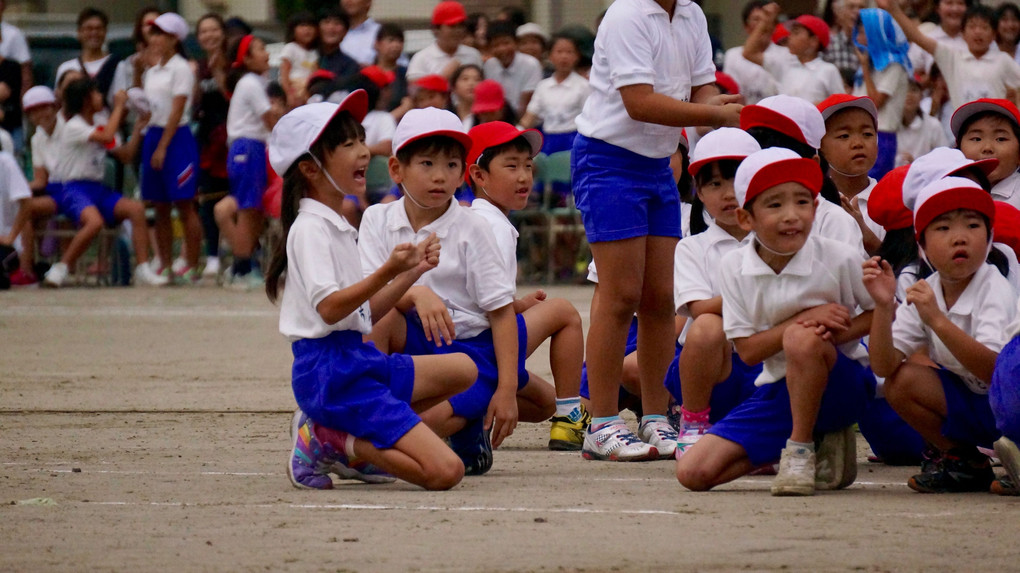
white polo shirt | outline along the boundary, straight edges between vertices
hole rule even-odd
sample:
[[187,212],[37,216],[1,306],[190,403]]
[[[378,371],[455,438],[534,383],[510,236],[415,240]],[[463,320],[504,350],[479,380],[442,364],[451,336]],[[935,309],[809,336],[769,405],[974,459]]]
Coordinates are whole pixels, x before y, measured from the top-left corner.
[[374,45],[376,41],[381,24],[370,17],[359,25],[348,30],[340,44],[340,50],[363,66],[375,64],[376,52]]
[[[150,103],[152,114],[149,125],[160,127],[168,127],[175,129],[180,126],[187,125],[192,116],[191,107],[191,98],[194,88],[195,76],[188,62],[180,54],[175,54],[164,64],[159,63],[147,69],[143,76],[143,85],[144,91]],[[185,109],[177,126],[167,126],[174,98],[182,95],[187,97]]]
[[[994,266],[986,264],[981,266],[952,308],[947,309],[938,271],[926,279],[934,292],[939,309],[943,311],[952,323],[989,349],[999,352],[1008,341],[1007,328],[1016,316],[1017,296],[1007,281]],[[988,384],[969,372],[953,355],[938,336],[922,321],[914,305],[899,304],[892,327],[893,346],[907,357],[926,347],[932,360],[961,377],[971,391],[978,394],[988,394]]]
[[96,60],[88,62],[84,62],[84,70],[82,67],[82,60],[79,58],[74,58],[61,63],[58,67],[55,76],[55,81],[59,81],[63,74],[70,70],[79,71],[84,71],[90,77],[94,77],[100,71],[103,66],[110,58],[110,54]]
[[965,103],[982,98],[1006,98],[1008,89],[1020,87],[1020,65],[1004,52],[990,50],[978,59],[967,50],[955,49],[944,43],[938,43],[934,54],[936,62],[945,77],[950,98],[954,109]]
[[445,302],[455,326],[456,339],[472,338],[490,327],[487,313],[511,304],[514,299],[515,285],[508,281],[502,255],[487,221],[469,209],[459,205],[455,198],[451,198],[450,207],[435,221],[415,232],[408,219],[403,198],[390,203],[374,205],[365,210],[360,228],[359,246],[362,257],[362,269],[366,276],[382,265],[389,257],[394,247],[402,243],[418,243],[433,233],[437,234],[442,248],[439,265],[422,276],[415,284],[428,287]]
[[496,80],[503,87],[505,100],[520,116],[524,110],[519,110],[520,98],[523,93],[534,92],[543,75],[541,63],[535,57],[516,51],[509,66],[504,67],[498,59],[493,57],[485,61],[483,69],[485,78]]
[[568,133],[577,131],[575,120],[582,110],[585,102],[591,91],[588,80],[575,72],[571,72],[562,82],[558,82],[554,77],[545,78],[539,82],[527,107],[527,111],[542,119],[543,133],[555,134]]
[[78,181],[103,181],[105,174],[105,166],[106,150],[102,145],[89,141],[90,136],[96,131],[97,127],[86,122],[81,115],[75,115],[54,132],[55,144],[51,149],[53,155],[47,155],[47,160],[52,162],[53,166],[51,173],[55,181],[65,182]]
[[[764,98],[778,95],[778,86],[773,76],[764,67],[745,58],[743,54],[744,47],[740,45],[726,51],[724,57],[723,71],[736,81],[744,98],[746,105],[754,105]],[[773,52],[777,50],[788,52],[785,48],[770,43],[765,53]]]
[[994,200],[1005,202],[1015,207],[1020,208],[1020,172],[1014,172],[993,186],[991,190],[991,194]]
[[866,189],[862,191],[855,196],[858,207],[862,215],[865,224],[869,230],[877,236],[880,240],[884,239],[886,233],[885,229],[871,218],[868,209],[868,203],[872,192],[877,182],[874,178],[869,177],[869,183]]
[[475,198],[471,205],[471,210],[485,220],[491,229],[502,259],[503,265],[506,270],[505,281],[513,286],[516,293],[517,267],[516,251],[519,233],[503,212],[487,199]]
[[17,27],[5,21],[0,23],[0,56],[13,60],[21,64],[23,64],[31,61],[31,54],[24,33]]
[[897,145],[896,166],[902,166],[910,163],[915,159],[924,155],[937,147],[950,145],[941,122],[936,118],[931,116],[926,113],[922,113],[912,119],[910,124],[906,126],[900,124],[897,130]]
[[33,168],[41,168],[47,170],[48,182],[53,183],[60,183],[55,172],[55,164],[57,140],[59,131],[65,122],[62,114],[58,112],[53,134],[47,134],[44,129],[37,127],[31,141],[31,146],[32,162]]
[[316,309],[325,298],[333,293],[353,285],[363,279],[359,262],[358,231],[340,215],[325,205],[308,197],[299,201],[299,213],[289,231],[286,246],[288,261],[279,322],[280,332],[291,342],[306,338],[322,338],[334,331],[352,330],[367,335],[372,330],[371,311],[367,300],[354,312],[332,325],[326,323]]
[[381,110],[373,110],[368,112],[361,123],[365,130],[365,139],[366,145],[371,146],[386,140],[392,140],[396,127],[396,123],[391,113]]
[[[688,304],[695,301],[707,300],[721,295],[720,282],[721,282],[719,261],[727,254],[751,242],[753,235],[749,234],[743,240],[739,241],[713,222],[704,232],[686,237],[679,241],[675,250],[674,271],[674,297],[676,312],[679,316],[692,317]],[[692,321],[687,321],[678,339],[680,345],[685,343],[688,330]]]
[[820,196],[818,196],[818,203],[812,228],[811,234],[833,240],[846,245],[853,246],[859,253],[859,262],[868,257],[863,245],[863,235],[855,219],[843,209],[841,205],[837,205]]
[[[811,234],[803,247],[777,275],[757,254],[753,243],[743,246],[722,258],[719,272],[723,304],[724,331],[729,339],[745,338],[767,330],[804,310],[829,303],[839,303],[854,312],[858,309],[869,310],[874,309],[874,302],[863,285],[861,261],[856,250],[846,245]],[[777,381],[786,376],[786,354],[781,351],[764,360],[763,370],[754,383],[759,386]],[[867,351],[858,339],[838,346],[842,354],[863,364],[867,363]]]
[[[7,152],[0,152],[0,236],[9,235],[16,217],[20,209],[19,201],[33,197],[25,177],[13,155]],[[20,250],[21,244],[19,235],[13,246],[16,250]]]
[[779,93],[804,99],[815,105],[832,95],[845,93],[845,87],[839,70],[834,64],[827,62],[819,56],[809,62],[803,63],[787,50],[783,51],[764,52],[764,67],[776,78]]
[[[892,63],[885,70],[872,72],[872,78],[877,91],[888,96],[884,105],[878,109],[877,127],[879,131],[892,133],[897,131],[902,122],[903,110],[909,83],[909,79],[906,71],[901,65]],[[853,91],[854,96],[868,96],[866,85],[862,82],[855,85]]]
[[439,48],[434,41],[432,44],[414,54],[408,63],[406,78],[409,83],[427,75],[440,74],[450,61],[456,59],[461,65],[474,64],[481,68],[483,64],[481,53],[476,49],[460,43],[452,56]]
[[632,119],[623,104],[619,89],[624,86],[643,84],[652,85],[655,92],[686,102],[690,100],[692,87],[713,83],[715,79],[715,68],[705,15],[695,2],[677,2],[672,20],[655,0],[616,0],[608,9],[596,36],[593,63],[589,77],[592,91],[576,121],[579,134],[598,139],[650,158],[664,158],[675,152],[679,144],[682,128],[642,122]]
[[270,109],[271,105],[266,89],[268,84],[268,79],[250,71],[239,79],[229,103],[226,125],[228,138],[228,145],[232,144],[235,140],[243,138],[259,140],[264,142],[268,140],[270,132],[266,126],[262,116]]

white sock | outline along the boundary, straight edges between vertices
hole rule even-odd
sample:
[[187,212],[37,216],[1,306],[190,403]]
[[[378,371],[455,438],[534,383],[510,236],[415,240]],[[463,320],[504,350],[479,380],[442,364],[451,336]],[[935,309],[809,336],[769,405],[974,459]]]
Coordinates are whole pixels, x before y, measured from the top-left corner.
[[555,416],[560,417],[566,417],[575,422],[579,420],[581,416],[580,407],[580,396],[576,397],[559,399],[559,398],[555,399],[556,409]]

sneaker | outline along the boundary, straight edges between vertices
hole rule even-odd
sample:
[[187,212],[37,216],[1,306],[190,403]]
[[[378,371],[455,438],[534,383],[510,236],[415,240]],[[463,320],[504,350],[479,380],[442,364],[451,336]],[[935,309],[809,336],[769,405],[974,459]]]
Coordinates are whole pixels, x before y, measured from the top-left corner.
[[50,270],[44,275],[43,281],[43,285],[48,287],[59,288],[65,284],[69,273],[67,265],[61,261],[51,266]]
[[678,444],[677,443],[678,435],[666,419],[654,419],[639,426],[639,437],[645,442],[655,447],[658,452],[661,459],[667,459],[674,458]]
[[449,444],[452,450],[460,457],[465,467],[465,475],[483,475],[491,469],[493,462],[493,456],[490,438],[490,431],[484,429],[483,419],[469,421],[464,428],[449,437]]
[[195,285],[200,281],[201,275],[197,268],[193,267],[188,267],[181,272],[176,274],[176,277],[178,281],[186,285]]
[[164,286],[168,284],[168,279],[155,273],[149,265],[142,263],[137,266],[134,273],[134,284],[137,286]]
[[299,409],[294,414],[292,418],[291,433],[293,444],[287,466],[288,476],[293,486],[299,489],[333,489],[333,482],[329,475],[333,464],[333,460],[326,448],[315,436],[311,420]]
[[210,256],[211,257],[207,257],[205,265],[202,272],[202,278],[214,278],[219,275],[221,267],[219,258]]
[[993,481],[990,487],[990,493],[1002,496],[1020,496],[1020,489],[1008,474]]
[[782,451],[778,472],[771,485],[771,495],[776,496],[810,496],[814,494],[815,488],[816,458],[815,453],[803,448],[796,448],[786,447]]
[[944,454],[941,460],[932,471],[918,474],[910,478],[907,484],[910,488],[922,493],[950,493],[988,491],[995,478],[989,458],[973,449],[957,448]]
[[581,416],[576,422],[571,420],[568,416],[554,416],[551,420],[550,437],[548,448],[554,451],[574,451],[581,450],[583,446],[585,433],[591,422],[591,417],[582,404],[580,410]]
[[10,276],[10,283],[12,287],[26,287],[37,286],[39,282],[38,278],[34,273],[28,272],[24,272],[19,268],[14,271]]
[[1015,442],[1004,436],[997,440],[994,444],[995,451],[1012,484],[1016,485],[1020,484],[1020,450]]
[[841,430],[825,434],[816,446],[816,461],[815,488],[819,490],[829,490],[844,489],[853,483],[857,474],[856,443],[856,434],[853,426],[847,426]]
[[649,461],[659,459],[659,453],[655,446],[642,441],[623,423],[617,423],[606,425],[593,433],[591,426],[586,433],[581,453],[584,458],[590,460],[619,461]]
[[181,276],[189,267],[187,261],[182,257],[177,257],[173,262],[171,266],[171,270],[173,274],[177,276]]
[[938,466],[941,462],[943,454],[941,450],[927,443],[925,450],[921,453],[921,461],[920,465],[921,473],[930,473],[937,470]]
[[670,419],[671,425],[676,424],[677,431],[678,435],[675,456],[678,460],[695,444],[699,441],[712,426],[708,418],[708,414],[700,415],[694,415],[696,419],[685,420],[683,416],[681,407],[675,404],[670,411]]

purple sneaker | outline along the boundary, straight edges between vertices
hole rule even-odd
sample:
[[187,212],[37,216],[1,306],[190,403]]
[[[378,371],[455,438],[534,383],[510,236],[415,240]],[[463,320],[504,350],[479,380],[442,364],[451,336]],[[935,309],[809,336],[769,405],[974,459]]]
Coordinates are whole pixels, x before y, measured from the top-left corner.
[[301,489],[332,489],[334,484],[328,474],[334,462],[332,447],[328,452],[325,446],[315,437],[312,422],[299,408],[292,417],[291,435],[293,440],[292,452],[289,456],[287,468],[289,478],[294,487]]

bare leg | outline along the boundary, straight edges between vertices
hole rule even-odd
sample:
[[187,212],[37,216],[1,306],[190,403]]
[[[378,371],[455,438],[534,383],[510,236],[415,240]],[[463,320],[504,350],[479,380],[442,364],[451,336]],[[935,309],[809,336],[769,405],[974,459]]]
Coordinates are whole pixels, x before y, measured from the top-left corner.
[[579,394],[584,345],[582,325],[580,315],[570,302],[564,299],[549,299],[534,306],[523,313],[528,332],[527,353],[529,357],[546,339],[550,339],[550,363],[557,398],[573,398]]
[[155,210],[155,233],[156,237],[157,253],[164,268],[168,268],[171,264],[173,260],[173,255],[172,251],[173,243],[173,234],[171,214],[172,210],[172,204],[164,202],[153,203]]
[[823,395],[826,388],[829,373],[835,365],[837,356],[835,347],[815,333],[815,329],[794,324],[787,328],[783,334],[783,348],[787,361],[787,386],[789,391],[793,424],[790,439],[798,442],[809,443],[813,441],[814,428]]
[[679,358],[679,369],[681,384],[682,402],[686,410],[692,412],[701,412],[709,408],[712,391],[715,385],[728,377],[732,369],[731,356],[732,350],[723,330],[722,317],[714,314],[702,314],[693,320],[682,351]]
[[73,269],[77,260],[103,228],[104,220],[96,207],[91,206],[86,208],[81,212],[80,221],[80,229],[74,236],[64,253],[61,262],[65,263],[69,269]]
[[179,215],[184,229],[184,251],[189,267],[197,270],[202,236],[201,224],[195,204],[194,199],[187,199],[175,203]]
[[524,422],[539,423],[548,420],[555,412],[555,393],[552,385],[537,375],[531,373],[528,383],[517,392],[518,414],[519,421]]
[[709,433],[703,437],[678,460],[676,466],[676,476],[681,485],[693,491],[706,491],[718,485],[731,481],[749,473],[753,467],[743,447],[736,443]]
[[149,242],[147,224],[145,218],[145,208],[141,202],[125,198],[121,198],[114,207],[114,214],[118,221],[130,220],[132,229],[132,240],[137,264],[146,263],[149,259]]
[[948,439],[942,435],[942,425],[948,415],[948,409],[940,378],[931,367],[908,363],[903,363],[893,375],[887,378],[884,388],[886,398],[895,411],[928,442],[943,451],[951,449],[959,444]]
[[673,296],[673,265],[677,238],[647,236],[643,286],[638,311],[638,360],[640,372],[642,406],[644,415],[663,415],[667,411],[669,394],[663,383],[667,371],[674,355],[675,335]]

